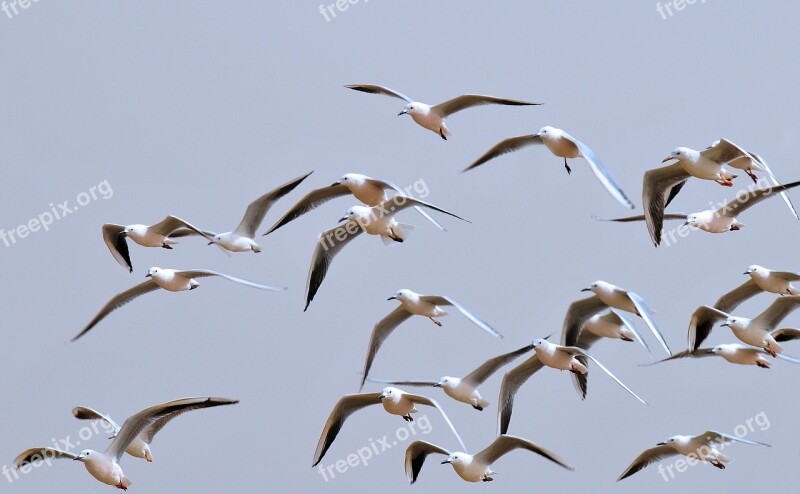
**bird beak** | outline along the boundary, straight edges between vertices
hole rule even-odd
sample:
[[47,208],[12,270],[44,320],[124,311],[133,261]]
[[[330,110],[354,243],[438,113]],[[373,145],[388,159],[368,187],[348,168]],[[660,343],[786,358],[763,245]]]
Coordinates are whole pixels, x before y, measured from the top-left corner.
[[207,245],[212,245],[216,243],[213,241],[209,241]]
[[436,383],[431,386],[433,387],[441,387],[441,384],[440,383]]
[[451,463],[450,460],[445,460],[440,463],[442,464],[449,464]]
[[331,187],[337,186],[342,184],[341,183],[340,181],[339,181],[337,181],[333,183],[332,182]]
[[730,324],[726,322],[726,323],[721,324],[721,327],[729,327],[730,329]]
[[690,224],[687,220],[682,226],[688,226]]
[[590,292],[591,290],[591,288],[585,288],[580,291],[582,292]]
[[386,398],[386,395],[385,394],[381,394],[380,396],[379,394],[379,399],[382,400]]
[[750,273],[746,271],[747,272],[742,273],[745,275],[749,275]]
[[152,277],[152,274],[149,273],[144,276],[147,278],[148,278]]
[[387,301],[396,300],[397,298],[396,296],[392,296],[388,298]]
[[344,222],[348,220],[348,217],[343,217],[338,220],[339,224],[340,223]]
[[405,109],[399,113],[398,112],[398,116],[401,116],[407,113],[407,109],[406,111]]
[[145,453],[145,458],[147,462],[153,462],[153,458],[151,454],[148,452]]
[[657,446],[662,446],[666,445],[666,442],[661,442],[657,443]]
[[82,461],[83,457],[79,456],[75,458],[73,458],[73,461]]
[[127,237],[128,234],[124,231],[120,231],[118,235],[122,237]]
[[664,163],[668,161],[675,159],[670,156],[669,156],[665,158],[660,162]]

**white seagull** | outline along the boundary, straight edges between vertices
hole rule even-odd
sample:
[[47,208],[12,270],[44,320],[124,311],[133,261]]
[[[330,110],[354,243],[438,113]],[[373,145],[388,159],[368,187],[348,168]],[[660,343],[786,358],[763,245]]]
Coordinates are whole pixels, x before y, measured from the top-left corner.
[[621,204],[629,209],[633,209],[634,205],[625,195],[613,177],[590,148],[577,139],[560,129],[549,126],[544,126],[536,134],[519,136],[506,139],[498,143],[465,169],[464,171],[472,169],[492,159],[507,153],[515,151],[527,146],[538,144],[544,144],[555,156],[563,158],[566,171],[571,174],[571,169],[567,162],[567,158],[578,158],[583,157],[589,164],[592,171],[607,191]]
[[525,439],[514,436],[500,435],[488,446],[480,452],[474,455],[463,452],[452,452],[426,441],[415,441],[407,448],[405,456],[405,470],[411,484],[415,483],[426,459],[431,454],[441,454],[447,457],[441,464],[450,464],[458,475],[467,482],[486,482],[494,480],[492,476],[497,474],[491,467],[493,463],[506,454],[517,449],[527,450],[543,457],[570,471],[575,471],[565,461],[552,452]]
[[502,381],[498,403],[499,408],[498,415],[499,433],[504,434],[508,431],[515,395],[519,389],[532,375],[545,366],[560,370],[566,370],[576,374],[586,374],[589,370],[579,359],[579,356],[592,361],[618,384],[638,400],[646,405],[647,403],[637,395],[600,362],[584,350],[577,347],[567,347],[551,343],[545,339],[538,339],[533,342],[535,354],[505,374]]
[[644,298],[633,292],[603,281],[597,280],[588,287],[581,290],[583,292],[594,292],[593,296],[573,302],[568,308],[565,317],[562,330],[564,341],[571,341],[576,343],[583,327],[595,315],[607,309],[612,308],[638,315],[644,320],[651,331],[667,353],[672,353],[652,316],[652,312]]
[[470,373],[463,377],[444,376],[437,380],[386,380],[368,377],[367,381],[398,386],[416,386],[439,387],[452,399],[467,404],[480,411],[489,406],[489,402],[482,397],[478,389],[488,378],[504,366],[533,349],[533,345],[529,345],[517,350],[491,358]]
[[731,459],[719,451],[715,445],[735,442],[770,447],[770,445],[714,431],[708,431],[696,436],[676,435],[641,453],[621,475],[617,481],[625,479],[652,464],[673,456],[682,455],[702,461],[707,462],[720,469],[724,469]]
[[[734,343],[732,344],[723,344],[707,348],[700,348],[696,350],[686,350],[672,355],[659,361],[640,365],[649,366],[668,361],[689,358],[701,358],[717,356],[721,357],[730,363],[741,365],[755,365],[761,368],[769,369],[772,363],[764,357],[769,354],[765,350]],[[797,358],[781,354],[777,354],[778,358],[794,363],[800,363]]]
[[483,330],[496,337],[502,338],[502,335],[481,319],[452,298],[446,296],[422,295],[407,289],[401,289],[387,300],[398,300],[400,305],[375,325],[372,332],[368,348],[367,356],[362,374],[361,389],[368,375],[376,354],[384,342],[399,325],[413,315],[419,315],[428,318],[438,326],[442,326],[442,322],[438,321],[433,317],[442,317],[448,314],[441,306],[450,306],[454,307]]
[[[151,446],[155,436],[169,421],[186,412],[198,409],[235,404],[239,401],[222,398],[194,398],[185,400],[197,400],[194,405],[181,408],[163,416],[146,427],[132,440],[125,450],[131,456],[144,459],[149,462],[153,461]],[[98,420],[106,422],[113,430],[112,439],[119,435],[121,427],[109,416],[91,408],[78,406],[72,410],[73,415],[80,420]]]
[[317,465],[322,459],[334,441],[348,417],[353,413],[368,406],[381,404],[387,413],[402,416],[404,420],[408,422],[413,421],[411,414],[418,412],[416,405],[422,405],[434,407],[439,411],[458,441],[462,448],[466,449],[460,436],[449,418],[441,407],[435,400],[422,396],[408,393],[394,387],[386,387],[379,393],[367,393],[346,395],[337,402],[325,424],[314,455],[312,467]]
[[[264,235],[268,235],[283,226],[318,207],[332,199],[350,194],[367,206],[377,206],[387,201],[389,197],[386,192],[393,192],[394,194],[405,195],[399,187],[389,182],[372,178],[362,174],[352,173],[347,173],[331,185],[313,190],[301,199],[270,228]],[[446,229],[419,206],[413,207],[428,220],[440,229]]]
[[201,285],[195,279],[197,278],[216,276],[251,287],[271,291],[281,291],[287,289],[283,287],[275,287],[261,284],[235,277],[215,271],[199,269],[189,270],[180,270],[151,267],[146,276],[150,279],[118,294],[108,301],[97,314],[71,341],[75,341],[86,333],[108,315],[141,295],[154,291],[160,288],[173,292],[192,290]]
[[743,274],[749,276],[749,280],[719,298],[713,307],[723,312],[730,313],[745,301],[760,293],[765,292],[781,295],[800,295],[800,289],[794,286],[793,282],[800,281],[800,275],[790,272],[774,271],[759,265],[751,265]]
[[419,206],[434,210],[454,217],[463,221],[467,220],[429,203],[402,195],[397,195],[390,198],[385,202],[375,207],[354,206],[349,209],[344,217],[338,221],[347,223],[332,228],[321,233],[318,237],[315,250],[312,257],[307,283],[305,311],[307,310],[326,275],[334,257],[353,239],[363,232],[380,237],[385,245],[396,243],[401,243],[408,237],[408,231],[412,229],[411,225],[401,224],[394,218],[395,214],[409,207]]
[[259,197],[248,206],[240,223],[233,231],[215,234],[208,245],[214,244],[228,251],[235,252],[252,252],[257,253],[261,252],[261,248],[255,241],[256,232],[268,211],[274,203],[291,191],[313,172],[309,173],[303,176],[295,179]]
[[105,224],[102,228],[103,240],[118,263],[131,272],[133,271],[132,264],[126,239],[130,239],[141,246],[148,247],[158,247],[171,250],[173,245],[177,243],[171,239],[191,235],[201,235],[210,241],[214,239],[212,234],[203,231],[182,219],[169,215],[162,221],[153,225],[132,224],[125,226],[114,224]]
[[775,330],[776,326],[790,313],[800,306],[800,296],[789,296],[776,299],[765,311],[752,319],[734,316],[709,306],[700,306],[692,315],[688,332],[688,345],[691,350],[697,350],[710,333],[717,322],[725,321],[721,326],[730,328],[736,337],[744,343],[758,348],[762,348],[773,357],[784,351],[779,342],[794,340],[800,337],[800,330],[788,328]]
[[685,184],[690,177],[715,181],[721,185],[729,187],[733,185],[732,180],[737,176],[724,168],[723,164],[734,160],[744,155],[742,150],[726,139],[721,139],[716,145],[703,151],[698,151],[683,147],[676,148],[663,162],[674,160],[678,160],[666,166],[648,171],[644,174],[643,183],[643,205],[646,221],[651,238],[656,246],[660,245],[664,211]]
[[[20,468],[28,464],[53,458],[60,459],[66,458],[82,462],[91,475],[100,482],[125,490],[131,485],[130,480],[125,476],[119,463],[127,448],[139,435],[143,431],[165,416],[179,412],[203,407],[208,400],[216,400],[213,398],[187,398],[157,405],[150,407],[135,414],[126,420],[117,435],[103,453],[88,449],[84,450],[78,454],[49,447],[31,448],[18,455],[14,462],[16,467]],[[225,400],[231,404],[237,402],[232,400]]]
[[465,109],[477,106],[492,104],[519,106],[541,105],[539,103],[475,94],[465,94],[436,105],[430,105],[415,101],[403,94],[383,86],[375,85],[362,85],[346,85],[345,87],[354,90],[372,94],[380,94],[404,100],[408,103],[398,116],[408,114],[419,125],[441,136],[441,138],[447,140],[447,137],[452,135],[446,125],[445,119],[450,115]]

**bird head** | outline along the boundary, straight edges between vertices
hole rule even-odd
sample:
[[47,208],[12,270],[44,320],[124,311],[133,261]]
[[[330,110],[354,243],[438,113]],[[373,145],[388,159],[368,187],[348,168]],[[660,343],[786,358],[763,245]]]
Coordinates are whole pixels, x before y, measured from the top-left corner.
[[408,289],[400,289],[393,295],[386,300],[397,300],[401,302],[408,301],[414,298],[415,293]]
[[162,268],[156,267],[151,267],[148,271],[148,273],[144,277],[151,278],[155,276],[156,276],[160,273],[161,269]]
[[449,376],[444,376],[435,384],[432,386],[436,387],[440,387],[449,389],[454,388],[462,381],[458,378]]
[[469,463],[470,459],[469,455],[461,452],[455,452],[450,454],[447,459],[441,462],[441,464],[464,465]]
[[662,160],[662,163],[672,160],[679,160],[684,158],[689,155],[691,150],[685,147],[677,147],[671,151],[671,152],[667,157]]
[[381,400],[390,399],[394,400],[398,398],[403,392],[397,388],[393,387],[385,387],[382,391],[379,397]]
[[744,273],[745,275],[762,274],[766,274],[767,269],[763,267],[758,265],[752,265],[748,267],[748,268]]

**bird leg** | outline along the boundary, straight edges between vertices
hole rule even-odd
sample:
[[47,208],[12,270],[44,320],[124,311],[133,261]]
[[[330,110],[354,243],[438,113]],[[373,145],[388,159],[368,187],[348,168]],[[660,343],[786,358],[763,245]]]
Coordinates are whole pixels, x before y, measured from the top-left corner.
[[728,179],[719,179],[714,181],[723,186],[727,187],[731,187],[734,185],[733,184],[732,180]]
[[442,325],[442,323],[441,322],[436,320],[431,317],[428,318],[438,326],[441,327]]
[[401,243],[404,241],[404,240],[395,234],[393,230],[390,229],[389,232],[389,238],[396,242]]
[[413,422],[413,417],[409,414],[405,415],[404,414],[403,419],[407,422]]
[[764,346],[764,350],[774,358],[778,357],[777,356],[777,354],[774,349],[773,350],[769,344],[765,347]]
[[767,364],[763,363],[759,361],[756,361],[756,365],[761,368],[768,369],[770,369],[770,366]]
[[582,373],[573,366],[575,365],[571,366],[570,371],[571,372],[576,375],[581,375]]
[[443,128],[440,128],[439,131],[439,133],[442,139],[447,140],[447,138],[445,134],[444,133]]
[[473,408],[479,411],[483,411],[485,409],[479,405],[472,405]]
[[564,165],[568,174],[571,174],[571,169],[567,162],[567,158],[565,156],[564,161]]
[[710,463],[714,466],[720,469],[724,469],[726,468],[724,464],[721,462],[717,460],[711,460]]
[[165,243],[166,244],[162,244],[162,248],[170,250],[174,249],[170,246],[171,245]]
[[484,482],[489,482],[495,480],[492,477],[486,476],[481,479]]
[[750,169],[746,169],[748,170],[745,170],[748,175],[753,181],[755,183],[757,183],[758,179],[756,175]]
[[122,490],[127,491],[127,487],[121,482],[115,486],[117,488]]

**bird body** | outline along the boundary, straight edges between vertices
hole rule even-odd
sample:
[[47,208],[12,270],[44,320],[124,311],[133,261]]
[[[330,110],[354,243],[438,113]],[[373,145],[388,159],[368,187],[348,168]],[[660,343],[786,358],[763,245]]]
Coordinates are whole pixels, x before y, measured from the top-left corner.
[[444,316],[448,314],[445,310],[430,301],[422,300],[420,294],[408,289],[401,289],[393,296],[388,299],[399,301],[405,310],[414,315],[418,315],[430,318]]
[[587,367],[577,359],[575,354],[563,351],[561,346],[542,339],[535,342],[534,350],[541,363],[547,366],[560,370],[566,370],[578,374],[584,374],[588,372]]
[[633,341],[637,339],[635,334],[629,325],[624,322],[620,323],[610,320],[609,315],[595,314],[586,322],[583,329],[597,336],[605,338],[620,339],[627,341]]
[[758,265],[751,265],[746,272],[761,290],[772,293],[782,295],[796,295],[800,294],[800,290],[793,285],[791,281],[796,281],[800,280],[800,275],[794,273],[782,272],[776,272]]
[[679,163],[686,173],[699,179],[715,181],[721,185],[728,186],[732,186],[732,180],[737,176],[724,167],[722,163],[708,157],[701,152],[687,147],[679,147],[674,149],[668,157],[663,160],[663,162],[675,160]]

